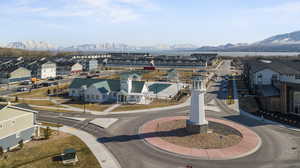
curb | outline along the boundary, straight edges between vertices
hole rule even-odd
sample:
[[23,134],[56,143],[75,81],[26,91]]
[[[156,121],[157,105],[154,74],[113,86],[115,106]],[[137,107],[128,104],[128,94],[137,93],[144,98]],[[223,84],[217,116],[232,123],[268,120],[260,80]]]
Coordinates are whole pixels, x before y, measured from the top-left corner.
[[170,121],[174,120],[187,118],[184,116],[178,116],[176,117],[166,117],[146,122],[146,123],[139,128],[139,133],[141,138],[143,138],[144,143],[158,151],[162,151],[162,152],[185,158],[197,159],[204,160],[229,160],[236,159],[248,156],[258,151],[262,145],[262,141],[260,137],[256,133],[250,129],[240,124],[226,120],[215,119],[213,118],[208,118],[213,122],[215,122],[223,124],[238,130],[245,138],[240,142],[236,145],[220,149],[204,149],[190,148],[177,145],[168,142],[158,137],[154,137],[146,138],[140,135],[146,133],[153,133],[153,123],[154,125],[160,120]]

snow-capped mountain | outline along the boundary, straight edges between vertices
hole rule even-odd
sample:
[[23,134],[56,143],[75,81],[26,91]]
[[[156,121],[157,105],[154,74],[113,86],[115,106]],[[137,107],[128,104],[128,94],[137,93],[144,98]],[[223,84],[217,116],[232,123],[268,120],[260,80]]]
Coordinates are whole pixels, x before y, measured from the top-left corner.
[[8,46],[5,47],[10,48],[24,49],[31,50],[56,50],[57,48],[56,46],[45,42],[30,41],[26,41],[24,42],[12,42],[6,45]]
[[259,42],[253,44],[258,45],[273,45],[290,44],[300,44],[300,31],[296,31],[296,32],[289,33],[277,35],[271,37]]
[[199,48],[197,46],[190,44],[174,44],[176,45],[161,44],[150,46],[139,46],[129,45],[121,43],[107,43],[91,44],[87,44],[77,45],[66,47],[58,47],[54,45],[49,44],[45,42],[27,41],[23,42],[12,42],[5,46],[8,48],[14,48],[32,50],[50,50],[71,51],[149,51],[156,50],[154,51],[161,50],[187,50]]

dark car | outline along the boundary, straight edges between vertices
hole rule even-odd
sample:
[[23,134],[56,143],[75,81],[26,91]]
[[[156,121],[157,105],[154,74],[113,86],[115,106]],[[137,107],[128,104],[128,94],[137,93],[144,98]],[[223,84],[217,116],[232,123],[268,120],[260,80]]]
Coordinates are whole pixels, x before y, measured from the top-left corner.
[[16,91],[21,92],[28,91],[29,89],[25,87],[20,87],[16,89],[18,90]]
[[63,77],[62,76],[58,76],[54,79],[59,80],[63,79]]

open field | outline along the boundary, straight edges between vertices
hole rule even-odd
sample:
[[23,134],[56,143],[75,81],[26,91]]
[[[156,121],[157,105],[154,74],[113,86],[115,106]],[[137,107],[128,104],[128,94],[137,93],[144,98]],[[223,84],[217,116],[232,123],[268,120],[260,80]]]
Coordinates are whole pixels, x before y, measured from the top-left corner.
[[60,84],[62,85],[48,87],[36,89],[31,90],[31,92],[27,92],[17,93],[10,96],[18,96],[20,98],[43,98],[48,97],[48,90],[50,90],[50,92],[53,92],[53,90],[66,89],[68,88],[69,84]]
[[74,148],[77,152],[77,154],[79,161],[75,166],[68,166],[66,167],[79,168],[99,168],[101,167],[95,157],[88,148],[81,140],[74,136],[60,132],[59,135],[57,131],[52,131],[52,134],[49,140],[45,140],[33,141],[26,143],[22,149],[6,153],[7,159],[2,159],[0,162],[0,168],[60,168],[65,167],[59,161],[55,161],[51,160],[56,156],[59,156],[63,151],[65,149],[70,148]]
[[162,80],[164,75],[166,75],[166,72],[164,71],[158,70],[154,70],[156,71],[150,71],[142,75],[142,80],[149,81],[155,81]]

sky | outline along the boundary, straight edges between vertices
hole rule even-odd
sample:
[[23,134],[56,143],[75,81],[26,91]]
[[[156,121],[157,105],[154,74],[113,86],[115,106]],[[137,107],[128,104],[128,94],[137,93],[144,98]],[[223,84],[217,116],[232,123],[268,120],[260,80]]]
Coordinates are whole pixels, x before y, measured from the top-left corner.
[[66,46],[83,44],[111,42],[142,46],[161,44],[194,44],[199,46],[208,45],[217,45],[229,43],[252,43],[277,34],[286,33],[300,30],[300,0],[0,0],[0,44],[5,44],[9,42],[30,40],[41,41],[62,46]]

